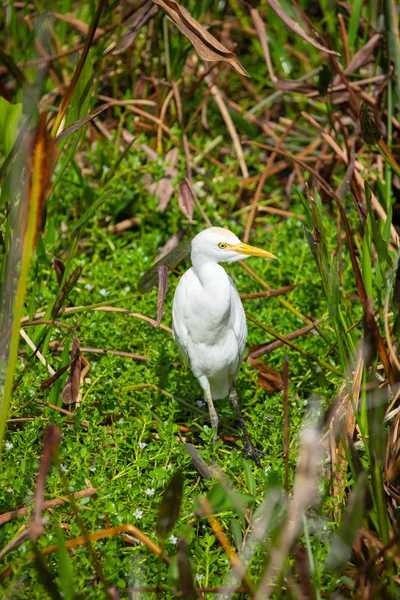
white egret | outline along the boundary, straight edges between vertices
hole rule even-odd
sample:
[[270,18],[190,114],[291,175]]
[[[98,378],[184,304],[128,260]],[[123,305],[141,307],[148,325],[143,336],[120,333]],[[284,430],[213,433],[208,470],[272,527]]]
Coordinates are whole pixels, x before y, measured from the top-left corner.
[[218,419],[213,400],[221,399],[229,395],[245,437],[246,454],[252,456],[258,463],[258,453],[252,444],[241,414],[234,383],[238,374],[244,354],[247,334],[246,320],[239,294],[231,278],[219,263],[229,263],[253,256],[272,259],[276,257],[269,252],[241,242],[231,231],[217,227],[211,227],[199,233],[193,240],[191,247],[191,257],[192,267],[186,271],[179,281],[174,297],[172,314],[174,338],[185,361],[189,366],[201,385],[209,410],[211,425],[214,430],[214,444],[217,438]]

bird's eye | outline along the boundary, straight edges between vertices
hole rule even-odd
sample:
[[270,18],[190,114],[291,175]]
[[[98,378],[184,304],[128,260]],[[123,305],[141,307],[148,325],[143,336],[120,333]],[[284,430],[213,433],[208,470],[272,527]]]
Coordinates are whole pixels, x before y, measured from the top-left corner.
[[222,242],[218,244],[218,247],[221,249],[225,249],[227,245],[226,243],[222,243]]

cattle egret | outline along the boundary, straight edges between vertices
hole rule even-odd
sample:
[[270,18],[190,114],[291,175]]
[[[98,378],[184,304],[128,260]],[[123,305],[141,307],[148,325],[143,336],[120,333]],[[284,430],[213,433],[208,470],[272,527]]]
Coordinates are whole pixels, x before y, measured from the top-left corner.
[[244,354],[247,334],[246,320],[239,294],[231,278],[219,263],[230,263],[253,256],[272,259],[276,257],[269,252],[241,242],[231,231],[217,227],[210,227],[194,237],[191,247],[191,257],[192,267],[183,274],[175,291],[172,314],[174,338],[184,359],[201,385],[209,411],[211,424],[214,431],[213,444],[217,440],[218,419],[213,400],[221,399],[229,395],[245,437],[246,455],[252,456],[259,463],[258,452],[252,444],[243,420],[238,403],[237,394],[234,383],[239,371]]

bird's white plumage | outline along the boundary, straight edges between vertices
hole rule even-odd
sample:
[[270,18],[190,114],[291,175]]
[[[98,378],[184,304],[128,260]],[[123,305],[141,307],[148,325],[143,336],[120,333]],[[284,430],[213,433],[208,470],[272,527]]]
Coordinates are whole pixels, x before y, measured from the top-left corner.
[[182,276],[176,289],[173,305],[173,331],[174,337],[185,360],[190,366],[205,392],[210,390],[213,400],[227,396],[240,368],[244,353],[247,334],[246,320],[238,292],[232,280],[218,262],[232,262],[245,256],[229,249],[220,249],[218,244],[225,243],[233,246],[240,244],[240,240],[230,231],[220,228],[209,228],[196,236],[192,243],[192,267]]
[[234,383],[243,358],[247,334],[246,320],[239,294],[232,280],[219,264],[221,262],[232,262],[251,256],[259,256],[267,258],[275,258],[270,252],[242,243],[233,233],[225,229],[212,227],[200,233],[193,239],[191,254],[192,267],[182,276],[176,289],[173,305],[173,335],[183,356],[202,386],[209,411],[211,424],[214,432],[213,445],[217,441],[218,416],[212,401],[229,395],[245,437],[246,451],[259,464],[259,451],[253,446],[241,413]]

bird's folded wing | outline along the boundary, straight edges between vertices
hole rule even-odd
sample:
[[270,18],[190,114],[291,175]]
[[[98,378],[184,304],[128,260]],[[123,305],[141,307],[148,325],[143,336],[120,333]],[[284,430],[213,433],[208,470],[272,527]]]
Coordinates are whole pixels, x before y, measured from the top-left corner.
[[240,358],[240,363],[243,357],[246,345],[247,331],[246,319],[240,297],[236,287],[231,278],[229,278],[231,286],[231,306],[230,325],[234,332],[236,338],[238,342]]
[[188,331],[185,322],[184,318],[182,318],[182,312],[180,312],[180,307],[179,298],[175,297],[173,308],[173,315],[172,313],[173,320],[172,325],[173,335],[174,339],[178,346],[180,352],[186,364],[190,363],[189,362],[189,357],[187,348],[188,346]]

